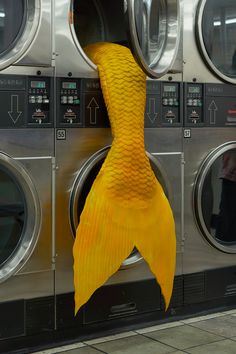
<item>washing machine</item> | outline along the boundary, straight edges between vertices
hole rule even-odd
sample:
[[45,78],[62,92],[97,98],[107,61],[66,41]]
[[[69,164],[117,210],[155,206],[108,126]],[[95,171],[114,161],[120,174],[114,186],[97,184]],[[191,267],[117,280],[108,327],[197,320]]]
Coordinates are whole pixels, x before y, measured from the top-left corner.
[[0,310],[1,314],[0,333],[0,351],[5,352],[11,348],[16,349],[17,345],[14,340],[52,331],[54,327],[54,278],[53,255],[54,251],[53,230],[54,161],[53,84],[54,69],[52,65],[52,20],[51,1],[41,0],[16,1],[6,0],[0,0],[0,7],[0,146],[0,288]]
[[11,0],[0,0],[0,7],[0,71],[4,70],[4,74],[24,74],[28,75],[33,68],[38,68],[42,67],[46,68],[52,66],[53,54],[52,27],[52,12],[53,2],[49,0],[21,0],[17,1]]
[[223,1],[219,0],[194,0],[192,1],[184,0],[183,5],[183,25],[184,29],[183,34],[183,55],[184,67],[183,81],[190,82],[196,81],[206,83],[230,83],[235,84],[235,63],[236,59],[235,50],[235,42],[234,38],[235,32],[235,2],[232,0]]
[[[88,44],[100,41],[108,41],[130,46],[137,61],[148,75],[162,80],[147,80],[147,103],[145,117],[146,130],[145,135],[146,149],[155,174],[163,186],[172,206],[176,221],[178,251],[177,274],[182,274],[181,248],[182,244],[182,202],[181,198],[183,161],[182,154],[182,89],[181,24],[180,5],[178,1],[119,1],[95,0],[79,1],[59,1],[55,9],[56,75],[57,87],[56,136],[56,261],[57,329],[64,329],[75,326],[75,322],[85,324],[95,323],[160,310],[163,306],[159,289],[148,266],[135,248],[131,254],[122,264],[119,271],[110,278],[104,287],[100,288],[74,319],[73,312],[74,308],[73,291],[73,264],[72,249],[76,230],[86,197],[99,170],[110,148],[112,140],[107,113],[102,95],[96,67],[86,56],[82,48]],[[130,33],[127,38],[126,29]]]
[[[235,266],[236,232],[230,218],[231,213],[235,208],[235,201],[229,208],[225,202],[225,184],[234,185],[234,180],[226,172],[226,166],[230,161],[229,171],[234,171],[234,166],[236,127],[236,78],[235,55],[236,15],[236,3],[230,0],[224,1],[200,0],[184,2],[184,20],[183,49],[184,65],[183,70],[184,92],[184,118],[183,149],[185,162],[184,231],[185,236],[184,245],[183,270],[184,274],[184,297],[186,305],[207,302],[211,306],[217,303],[222,305],[235,300],[236,291]],[[230,193],[232,198],[236,195],[233,188]]]

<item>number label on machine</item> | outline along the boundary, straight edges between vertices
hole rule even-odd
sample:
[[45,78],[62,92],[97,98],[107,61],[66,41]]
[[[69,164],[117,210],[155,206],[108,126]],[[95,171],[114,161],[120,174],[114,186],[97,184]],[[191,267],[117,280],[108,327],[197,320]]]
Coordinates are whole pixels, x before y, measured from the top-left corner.
[[57,140],[66,140],[66,130],[64,129],[58,129],[57,132],[56,137],[57,135]]
[[191,138],[191,129],[184,129],[184,138]]

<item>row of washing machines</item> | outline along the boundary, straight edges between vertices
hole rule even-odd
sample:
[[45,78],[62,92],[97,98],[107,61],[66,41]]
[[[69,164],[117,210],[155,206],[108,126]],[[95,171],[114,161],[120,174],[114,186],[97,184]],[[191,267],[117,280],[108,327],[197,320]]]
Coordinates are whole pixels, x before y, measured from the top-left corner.
[[[57,332],[66,340],[73,333],[86,335],[103,328],[150,319],[154,320],[219,305],[236,304],[236,228],[235,224],[236,206],[236,128],[236,5],[234,0],[161,0],[157,1],[59,0],[0,1],[0,319],[0,349],[6,350],[11,342],[16,347],[23,338],[55,338]],[[176,222],[177,254],[176,276],[170,311],[164,315],[161,293],[147,265],[135,248],[123,263],[119,271],[111,277],[104,287],[100,288],[75,318],[73,312],[73,266],[72,249],[76,228],[89,190],[109,150],[112,139],[106,110],[95,65],[87,58],[82,48],[88,44],[100,41],[110,41],[130,46],[139,64],[152,79],[147,79],[147,99],[145,115],[145,146],[153,169],[171,204]],[[228,163],[231,169],[231,178],[225,187]]]

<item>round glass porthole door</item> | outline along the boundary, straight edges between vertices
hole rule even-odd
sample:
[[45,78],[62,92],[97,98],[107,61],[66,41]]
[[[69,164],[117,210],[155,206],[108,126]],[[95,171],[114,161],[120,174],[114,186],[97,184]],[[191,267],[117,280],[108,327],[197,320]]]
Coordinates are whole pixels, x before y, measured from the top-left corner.
[[228,253],[236,253],[236,142],[223,145],[212,152],[209,155],[204,162],[198,174],[194,196],[194,202],[197,222],[203,234],[206,238],[213,246],[222,251]]
[[71,5],[73,16],[71,28],[74,39],[78,49],[90,65],[95,68],[95,67],[82,51],[85,46],[92,43],[104,41],[121,44],[130,47],[136,60],[147,75],[154,78],[158,78],[164,75],[172,66],[176,57],[179,43],[180,27],[179,0],[119,0],[115,1],[105,0],[72,0]]
[[0,0],[0,70],[7,67],[19,59],[23,53],[27,50],[33,40],[37,30],[40,19],[40,0]]
[[21,165],[11,158],[4,154],[0,154],[0,240],[0,282],[4,281],[21,268],[27,260],[35,246],[37,240],[40,224],[40,207],[39,202],[35,188],[30,178]]
[[[81,214],[88,194],[97,175],[100,170],[110,148],[108,147],[99,151],[90,158],[83,166],[79,172],[74,183],[72,190],[70,201],[70,213],[71,225],[74,236],[75,235],[77,226],[78,226]],[[170,188],[167,181],[167,177],[165,172],[162,167],[158,162],[152,155],[148,154],[152,168],[166,195],[168,198]],[[127,268],[136,264],[142,260],[142,256],[141,256],[136,248],[134,249],[128,258],[121,264],[121,269]]]
[[201,0],[198,10],[197,23],[197,34],[201,51],[206,62],[210,68],[214,73],[225,81],[236,84],[236,6],[236,2],[233,0]]

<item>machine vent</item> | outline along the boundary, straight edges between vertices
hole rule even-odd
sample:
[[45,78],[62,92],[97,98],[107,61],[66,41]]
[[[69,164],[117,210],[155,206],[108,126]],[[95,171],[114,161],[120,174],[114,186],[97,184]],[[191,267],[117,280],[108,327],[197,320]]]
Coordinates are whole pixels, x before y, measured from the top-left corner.
[[236,295],[236,283],[234,284],[228,285],[226,288],[225,295],[223,296],[227,297],[234,296]]
[[84,324],[92,323],[130,316],[156,311],[160,310],[161,301],[160,288],[154,279],[150,280],[105,286],[98,289],[85,306],[84,311]]
[[46,298],[34,299],[26,301],[26,330],[27,334],[31,334],[43,332],[48,331],[50,331],[54,329],[54,298],[52,297],[48,297]]
[[25,304],[24,300],[17,300],[19,301],[4,302],[0,304],[0,340],[15,337],[21,336],[25,334],[24,320],[25,320],[24,316],[25,310]]
[[184,304],[191,304],[198,303],[204,301],[205,297],[205,275],[202,271],[201,273],[197,273],[188,275],[184,275]]

